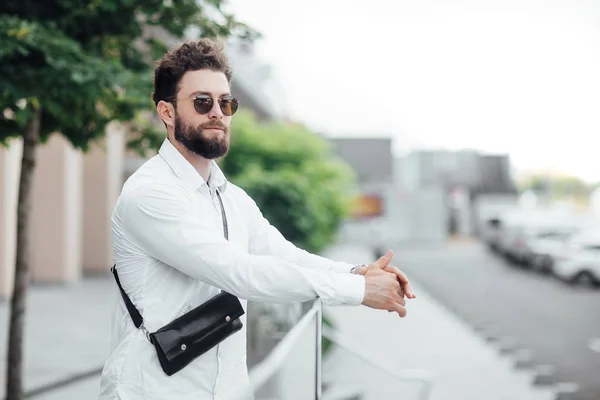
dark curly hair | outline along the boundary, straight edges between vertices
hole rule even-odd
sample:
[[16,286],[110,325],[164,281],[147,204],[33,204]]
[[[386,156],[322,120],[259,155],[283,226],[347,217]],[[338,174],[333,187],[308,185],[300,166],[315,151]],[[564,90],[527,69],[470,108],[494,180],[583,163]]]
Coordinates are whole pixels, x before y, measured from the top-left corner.
[[156,105],[161,100],[168,100],[175,97],[177,92],[179,83],[183,75],[188,71],[207,69],[224,73],[229,83],[231,83],[232,74],[228,59],[221,44],[215,41],[208,39],[199,39],[201,40],[189,41],[184,43],[179,47],[165,54],[156,64],[155,70],[153,99]]

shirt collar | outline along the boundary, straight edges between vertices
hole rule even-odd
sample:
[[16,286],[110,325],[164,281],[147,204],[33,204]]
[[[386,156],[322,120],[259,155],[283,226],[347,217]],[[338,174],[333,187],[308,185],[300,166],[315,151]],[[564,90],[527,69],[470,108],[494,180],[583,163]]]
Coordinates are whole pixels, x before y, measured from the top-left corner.
[[[172,144],[166,137],[159,150],[159,154],[174,172],[178,178],[182,179],[187,184],[195,190],[207,184],[195,169]],[[227,179],[215,161],[213,159],[211,166],[211,171],[209,179],[209,186],[218,188],[221,192],[225,191],[227,184]]]

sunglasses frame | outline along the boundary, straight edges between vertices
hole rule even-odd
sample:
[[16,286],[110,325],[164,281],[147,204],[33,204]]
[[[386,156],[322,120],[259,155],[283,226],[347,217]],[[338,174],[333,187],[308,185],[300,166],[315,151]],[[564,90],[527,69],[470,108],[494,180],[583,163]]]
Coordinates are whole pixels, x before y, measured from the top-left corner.
[[[200,115],[204,115],[208,113],[213,109],[215,100],[212,96],[205,94],[199,94],[190,99],[192,100],[194,106],[194,110]],[[232,96],[225,96],[227,97],[217,99],[218,104],[221,111],[225,116],[233,116],[237,111],[239,107],[239,100]],[[210,107],[205,111],[201,108],[202,104],[198,105],[198,100],[210,100]],[[224,101],[227,101],[230,105],[232,111],[230,114],[227,110],[227,105],[224,105]],[[188,100],[191,98],[186,98],[182,99],[173,98],[168,100],[170,102],[175,102],[179,100]]]

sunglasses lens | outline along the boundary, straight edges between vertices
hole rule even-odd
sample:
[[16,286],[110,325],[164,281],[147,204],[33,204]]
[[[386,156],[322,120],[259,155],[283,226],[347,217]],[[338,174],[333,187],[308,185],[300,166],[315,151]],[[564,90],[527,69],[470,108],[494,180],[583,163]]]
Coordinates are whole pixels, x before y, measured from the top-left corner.
[[213,105],[213,100],[210,96],[204,95],[200,96],[198,96],[194,98],[194,107],[196,111],[200,114],[207,114],[212,109]]
[[220,101],[221,112],[222,111],[224,115],[228,116],[232,116],[237,111],[238,107],[239,104],[237,99],[230,97],[232,98],[225,98]]
[[[212,109],[214,104],[212,97],[205,95],[199,95],[194,98],[194,107],[196,111],[200,114],[205,114],[209,113]],[[227,116],[232,116],[237,111],[239,103],[238,100],[232,97],[227,97],[219,100],[220,108],[223,114]]]

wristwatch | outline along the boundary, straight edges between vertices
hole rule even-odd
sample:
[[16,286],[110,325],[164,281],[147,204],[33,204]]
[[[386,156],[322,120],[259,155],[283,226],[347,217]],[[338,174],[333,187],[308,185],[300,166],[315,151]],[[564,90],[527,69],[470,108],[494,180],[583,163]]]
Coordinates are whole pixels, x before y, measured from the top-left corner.
[[359,265],[355,265],[352,269],[351,267],[350,273],[354,274],[358,274],[358,272],[357,270],[362,267],[365,267],[366,269],[367,265],[365,264],[357,264]]

